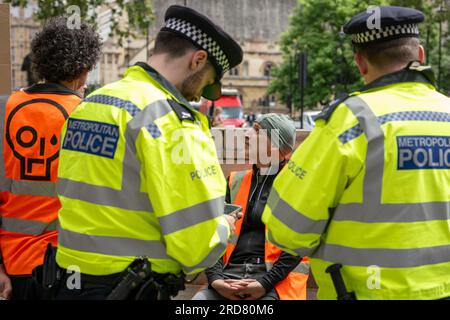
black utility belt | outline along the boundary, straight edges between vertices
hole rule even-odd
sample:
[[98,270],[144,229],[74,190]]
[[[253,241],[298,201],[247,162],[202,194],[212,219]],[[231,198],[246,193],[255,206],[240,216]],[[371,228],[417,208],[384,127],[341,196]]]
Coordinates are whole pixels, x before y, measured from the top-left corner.
[[[81,281],[81,282],[86,283],[103,285],[115,285],[118,281],[121,275],[121,273],[117,273],[109,275],[92,275],[81,273],[79,274]],[[66,279],[74,274],[71,270],[62,269],[62,279]]]

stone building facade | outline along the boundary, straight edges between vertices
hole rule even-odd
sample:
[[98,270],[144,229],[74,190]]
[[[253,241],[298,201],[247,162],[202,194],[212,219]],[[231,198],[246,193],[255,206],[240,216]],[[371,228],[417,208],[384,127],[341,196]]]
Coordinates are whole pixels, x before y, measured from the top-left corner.
[[278,43],[282,32],[286,29],[289,21],[289,16],[298,1],[294,0],[224,0],[220,1],[214,0],[153,0],[156,16],[156,22],[150,31],[150,35],[155,35],[163,23],[164,13],[169,6],[174,4],[187,5],[205,14],[219,24],[239,42],[244,50],[244,59],[242,64],[224,76],[223,86],[237,88],[240,92],[245,108],[254,112],[266,112],[270,111],[287,112],[285,105],[280,105],[274,96],[268,96],[267,89],[270,82],[270,68],[282,62],[282,54]]
[[[230,71],[223,79],[223,86],[237,88],[240,92],[245,108],[256,112],[279,111],[286,112],[285,105],[279,105],[274,96],[267,96],[267,88],[270,82],[270,68],[282,62],[281,52],[278,43],[281,34],[287,26],[289,14],[296,4],[296,0],[185,0],[153,0],[153,5],[156,18],[154,25],[150,28],[148,40],[145,36],[135,39],[130,39],[126,41],[123,47],[118,46],[116,39],[107,36],[110,12],[101,9],[98,20],[99,30],[105,40],[102,57],[96,70],[91,73],[89,79],[90,83],[100,85],[119,80],[128,65],[147,59],[155,37],[159,29],[163,24],[164,14],[167,8],[173,4],[187,5],[204,13],[220,25],[236,39],[242,46],[244,50],[244,62],[235,69]],[[40,27],[38,23],[33,20],[32,16],[36,9],[36,4],[31,3],[27,8],[13,8],[12,31],[13,87],[18,88],[26,86],[26,73],[21,70],[24,57],[29,53],[31,39]],[[126,16],[121,23],[126,24]]]

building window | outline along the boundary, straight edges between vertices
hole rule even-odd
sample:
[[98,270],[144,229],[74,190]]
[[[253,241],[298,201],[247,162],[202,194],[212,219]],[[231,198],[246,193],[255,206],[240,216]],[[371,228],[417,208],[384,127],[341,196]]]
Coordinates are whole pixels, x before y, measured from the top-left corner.
[[239,70],[238,68],[235,68],[231,69],[229,73],[230,73],[230,76],[239,76]]
[[249,65],[248,61],[245,61],[243,65],[243,75],[247,77],[249,76]]
[[263,70],[264,77],[270,77],[271,75],[272,67],[273,69],[274,65],[272,62],[267,62],[264,66],[264,72]]

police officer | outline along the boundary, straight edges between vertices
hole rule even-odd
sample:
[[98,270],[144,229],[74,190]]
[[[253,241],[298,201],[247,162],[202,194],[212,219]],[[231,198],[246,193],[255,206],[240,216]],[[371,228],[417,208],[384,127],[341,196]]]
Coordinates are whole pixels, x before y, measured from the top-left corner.
[[[188,101],[198,101],[202,95],[211,100],[219,99],[221,92],[220,80],[224,73],[241,62],[243,53],[239,45],[226,33],[205,16],[187,7],[171,6],[166,13],[164,26],[156,36],[154,52],[148,63],[138,63],[127,70],[123,79],[99,89],[86,98],[69,119],[64,127],[58,185],[58,192],[62,205],[59,217],[61,227],[58,240],[57,263],[65,272],[58,295],[58,299],[105,299],[119,283],[136,257],[149,261],[154,279],[164,279],[157,283],[164,289],[166,276],[173,278],[185,273],[196,273],[214,264],[224,252],[235,218],[223,215],[226,182],[219,164],[207,117],[191,108]],[[81,273],[81,286],[76,286],[76,275],[73,271]]]
[[[450,208],[450,100],[435,90],[433,75],[429,67],[422,66],[424,51],[418,40],[418,24],[424,20],[423,14],[417,10],[400,7],[379,7],[356,15],[344,26],[344,33],[351,35],[355,51],[355,61],[366,83],[365,87],[332,103],[323,110],[311,135],[293,155],[290,166],[286,166],[275,181],[263,218],[268,227],[268,239],[288,252],[311,257],[312,270],[319,287],[318,297],[322,299],[334,299],[338,296],[350,298],[353,291],[357,299],[438,299],[450,296],[450,235],[449,230]],[[334,264],[342,264],[341,275],[347,291],[337,293],[327,268]]]

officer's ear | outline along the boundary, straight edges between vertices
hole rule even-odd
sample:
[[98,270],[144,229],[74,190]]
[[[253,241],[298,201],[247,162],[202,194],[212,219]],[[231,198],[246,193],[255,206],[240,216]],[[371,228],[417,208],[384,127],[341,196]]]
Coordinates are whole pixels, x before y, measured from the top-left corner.
[[368,65],[367,60],[364,56],[360,51],[357,51],[354,56],[355,61],[362,76],[365,76],[368,72]]
[[419,45],[418,52],[418,59],[420,63],[421,65],[425,59],[425,51],[422,45]]
[[196,72],[202,70],[205,66],[207,62],[208,56],[207,52],[204,50],[197,50],[192,52],[189,68],[194,72]]

